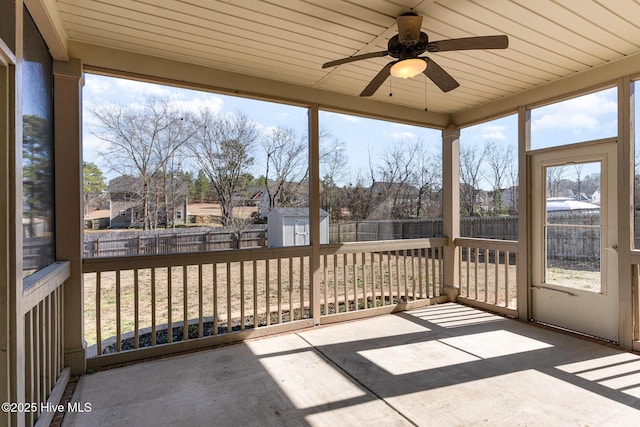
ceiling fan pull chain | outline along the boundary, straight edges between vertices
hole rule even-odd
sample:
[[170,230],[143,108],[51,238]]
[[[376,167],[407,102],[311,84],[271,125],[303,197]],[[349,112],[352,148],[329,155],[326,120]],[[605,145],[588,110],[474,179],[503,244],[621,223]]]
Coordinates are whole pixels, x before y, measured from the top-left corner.
[[428,111],[427,104],[427,77],[425,74],[424,79],[424,111]]
[[393,96],[392,91],[392,80],[390,77],[389,82],[389,97]]

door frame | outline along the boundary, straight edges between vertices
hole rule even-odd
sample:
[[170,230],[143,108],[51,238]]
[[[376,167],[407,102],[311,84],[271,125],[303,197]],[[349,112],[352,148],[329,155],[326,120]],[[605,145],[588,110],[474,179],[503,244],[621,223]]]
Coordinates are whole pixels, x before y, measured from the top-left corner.
[[[531,238],[529,247],[531,259],[528,289],[530,319],[537,320],[565,328],[619,342],[620,338],[619,316],[620,310],[619,300],[620,286],[617,273],[619,264],[618,249],[618,212],[619,206],[617,190],[619,185],[617,177],[619,170],[616,138],[606,139],[537,150],[527,153],[529,168],[528,178],[530,185],[530,217],[529,230]],[[590,162],[603,161],[601,173],[601,206],[607,209],[601,209],[601,221],[606,228],[602,229],[600,249],[601,257],[601,278],[604,282],[602,291],[598,293],[586,291],[565,292],[562,286],[550,286],[543,282],[545,264],[544,251],[546,240],[543,227],[546,210],[540,198],[546,198],[545,177],[542,171],[546,166],[571,164],[573,162]],[[589,318],[580,309],[588,304],[587,299],[591,304],[602,303],[602,311],[613,318],[608,327],[588,326],[582,331],[576,324],[582,325],[581,318]],[[575,311],[574,316],[565,316],[569,319],[567,324],[556,324],[548,319],[559,322],[570,308]],[[582,295],[582,301],[571,298]],[[560,308],[566,312],[558,314]],[[542,301],[546,301],[547,306],[543,306]],[[555,314],[553,304],[557,304]],[[536,309],[536,299],[539,304]]]

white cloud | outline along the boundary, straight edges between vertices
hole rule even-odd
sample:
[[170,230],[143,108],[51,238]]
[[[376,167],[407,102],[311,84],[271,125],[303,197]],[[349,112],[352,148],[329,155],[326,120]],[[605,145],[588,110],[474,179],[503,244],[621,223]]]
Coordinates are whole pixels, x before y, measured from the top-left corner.
[[495,125],[485,125],[480,127],[481,135],[484,140],[496,141],[497,140],[506,140],[507,138],[504,132],[507,128],[505,126]]
[[196,113],[208,109],[214,114],[219,114],[225,101],[220,97],[211,95],[209,96],[198,96],[194,98],[186,99],[178,99],[179,97],[172,98],[171,103],[177,108],[187,112]]
[[399,131],[395,132],[392,132],[390,135],[392,139],[397,140],[416,139],[417,137],[418,136],[414,133],[409,131]]
[[345,115],[341,115],[342,119],[348,122],[355,123],[360,121],[360,118],[356,116],[343,114]]
[[141,82],[132,80],[120,79],[115,79],[117,89],[120,90],[129,95],[137,95],[167,97],[171,95],[171,87],[155,84]]

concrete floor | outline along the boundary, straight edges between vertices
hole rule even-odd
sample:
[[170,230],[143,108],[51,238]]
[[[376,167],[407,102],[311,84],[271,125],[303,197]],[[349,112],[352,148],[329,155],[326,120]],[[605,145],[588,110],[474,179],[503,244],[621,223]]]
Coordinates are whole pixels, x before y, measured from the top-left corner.
[[640,426],[640,356],[622,351],[581,338],[504,318],[455,304],[444,304],[413,311],[322,327],[301,332],[250,341],[246,343],[114,369],[84,376],[79,381],[73,397],[73,402],[91,403],[91,412],[66,414],[63,426],[360,426],[414,425],[559,426]]

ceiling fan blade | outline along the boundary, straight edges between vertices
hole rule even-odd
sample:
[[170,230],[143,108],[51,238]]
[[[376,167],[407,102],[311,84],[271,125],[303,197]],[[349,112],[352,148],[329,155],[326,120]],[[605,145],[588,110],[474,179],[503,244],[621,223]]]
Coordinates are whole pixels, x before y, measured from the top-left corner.
[[447,92],[452,90],[458,87],[459,83],[455,79],[436,63],[432,59],[428,58],[421,58],[427,60],[427,67],[424,71],[424,74],[434,82],[443,92]]
[[352,62],[371,58],[387,56],[389,52],[385,50],[385,51],[370,52],[365,54],[357,55],[341,59],[328,62],[322,65],[323,69],[343,64]]
[[488,49],[503,49],[507,48],[509,43],[507,35],[496,35],[494,36],[488,36],[472,37],[452,39],[436,41],[428,43],[427,50],[430,52],[437,52],[463,50]]
[[380,71],[371,81],[365,88],[361,93],[360,96],[365,97],[373,95],[377,90],[384,82],[390,75],[390,70],[393,64],[394,64],[398,61],[393,61],[384,66]]

